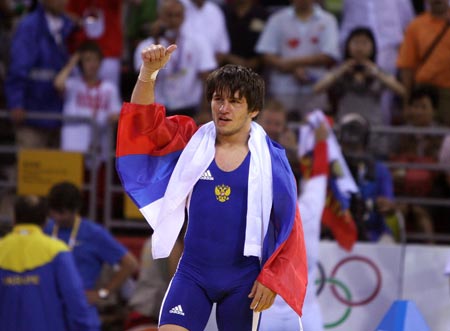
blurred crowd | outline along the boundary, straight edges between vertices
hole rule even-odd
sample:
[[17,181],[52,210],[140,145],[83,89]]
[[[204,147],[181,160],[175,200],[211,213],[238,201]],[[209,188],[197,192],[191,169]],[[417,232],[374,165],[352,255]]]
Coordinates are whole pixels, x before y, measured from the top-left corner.
[[[165,105],[169,115],[180,114],[194,117],[200,122],[208,121],[210,115],[203,93],[203,84],[208,74],[217,67],[229,63],[247,66],[262,74],[267,83],[267,98],[279,102],[287,116],[287,126],[299,125],[312,110],[321,109],[334,122],[336,131],[342,119],[353,113],[362,115],[368,130],[366,151],[372,159],[397,163],[385,173],[393,184],[387,195],[391,200],[394,196],[445,198],[449,188],[446,171],[429,170],[434,165],[446,166],[450,157],[444,134],[432,134],[434,128],[447,128],[450,123],[450,93],[449,66],[446,61],[450,36],[448,29],[448,3],[444,0],[385,0],[381,1],[323,0],[268,1],[258,0],[163,0],[91,1],[59,0],[23,1],[3,0],[0,6],[0,109],[7,111],[9,116],[0,117],[0,144],[32,148],[55,148],[99,155],[94,162],[87,163],[87,168],[101,172],[109,146],[105,128],[114,124],[117,120],[122,101],[128,101],[141,64],[140,51],[152,43],[179,45],[174,58],[158,76],[156,101]],[[402,202],[398,207],[406,217],[409,230],[430,235],[449,230],[449,226],[441,221],[448,213],[447,208],[435,204],[424,206]],[[1,154],[2,162],[1,177],[14,178],[14,156]],[[375,128],[400,126],[408,127],[407,133],[388,133]],[[401,167],[402,162],[422,164],[423,168]],[[65,115],[66,121],[56,117],[42,119],[42,114]],[[72,116],[86,121],[68,120]]]
[[[125,0],[0,0],[0,108],[8,115],[0,117],[0,145],[14,145],[20,148],[50,148],[96,154],[95,160],[86,159],[86,173],[97,171],[101,182],[111,142],[106,129],[117,122],[122,102],[127,102],[141,66],[140,51],[152,44],[178,44],[171,60],[158,75],[156,86],[156,101],[165,105],[168,115],[187,115],[202,123],[210,120],[209,106],[204,97],[204,83],[209,73],[226,63],[250,67],[266,79],[267,101],[259,120],[271,138],[285,147],[293,169],[299,180],[305,177],[307,158],[300,157],[300,129],[315,110],[320,109],[325,115],[358,190],[349,197],[347,209],[358,229],[358,239],[372,242],[400,240],[399,217],[404,221],[407,232],[422,234],[422,242],[435,243],[435,234],[450,233],[450,205],[419,203],[421,198],[447,199],[450,192],[450,33],[450,6],[447,0]],[[144,247],[139,278],[135,273],[135,295],[124,296],[129,303],[128,328],[143,322],[156,323],[160,303],[182,247],[167,261],[149,264],[150,238]],[[127,272],[110,289],[117,290],[136,269],[135,262],[122,246],[118,246],[116,255],[104,257],[109,264],[125,263]],[[0,177],[5,180],[16,178],[15,157],[0,153]],[[2,214],[11,212],[9,195],[15,195],[6,188],[0,188],[3,202],[0,206]],[[81,207],[61,207],[55,211],[70,211],[77,216]],[[323,239],[333,234],[324,225],[322,232]],[[330,163],[330,178],[338,173]],[[88,296],[88,302],[94,305],[99,300]],[[148,295],[154,297],[154,301],[142,300]]]

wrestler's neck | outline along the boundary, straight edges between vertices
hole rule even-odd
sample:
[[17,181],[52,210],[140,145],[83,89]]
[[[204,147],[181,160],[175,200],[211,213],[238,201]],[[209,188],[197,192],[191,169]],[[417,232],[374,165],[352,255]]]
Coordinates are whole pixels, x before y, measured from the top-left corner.
[[242,131],[232,134],[218,134],[216,138],[216,148],[223,148],[225,149],[239,147],[248,147],[248,142],[250,135],[250,129],[247,130],[243,131]]
[[[214,158],[217,165],[221,170],[226,172],[233,171],[239,167],[239,166],[244,160],[249,151],[248,143],[240,140],[234,141],[226,140],[218,144],[216,142],[215,156]],[[246,140],[248,142],[248,136]]]

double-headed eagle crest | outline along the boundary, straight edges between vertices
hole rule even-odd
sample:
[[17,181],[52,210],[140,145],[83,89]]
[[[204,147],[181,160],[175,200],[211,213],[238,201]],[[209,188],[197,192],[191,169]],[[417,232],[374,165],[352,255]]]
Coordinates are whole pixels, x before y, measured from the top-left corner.
[[215,187],[215,191],[216,199],[220,202],[225,202],[228,200],[231,193],[231,188],[228,186],[223,184]]

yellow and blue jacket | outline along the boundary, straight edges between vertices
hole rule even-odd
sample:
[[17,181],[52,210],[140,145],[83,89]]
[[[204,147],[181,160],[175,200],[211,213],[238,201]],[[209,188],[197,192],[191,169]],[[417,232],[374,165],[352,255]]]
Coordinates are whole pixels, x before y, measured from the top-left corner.
[[88,305],[84,293],[81,280],[74,263],[73,258],[65,244],[44,234],[38,226],[30,224],[22,224],[14,227],[12,232],[0,240],[0,321],[1,329],[7,331],[90,331],[95,330],[88,317]]

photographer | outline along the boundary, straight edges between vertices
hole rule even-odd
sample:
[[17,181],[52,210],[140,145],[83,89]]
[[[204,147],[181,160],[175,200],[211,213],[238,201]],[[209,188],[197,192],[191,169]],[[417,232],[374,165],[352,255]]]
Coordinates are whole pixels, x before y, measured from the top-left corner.
[[353,113],[349,113],[343,117],[339,123],[339,139],[345,159],[354,178],[357,183],[359,189],[358,193],[352,195],[350,208],[353,217],[358,227],[359,240],[376,242],[387,236],[388,238],[392,236],[391,232],[386,223],[386,216],[394,214],[395,210],[395,205],[393,201],[393,184],[392,177],[387,167],[373,157],[367,150],[367,146],[370,133],[370,126],[367,120],[359,114]]

